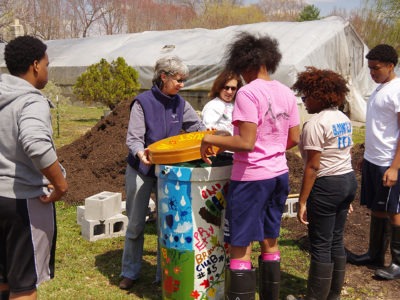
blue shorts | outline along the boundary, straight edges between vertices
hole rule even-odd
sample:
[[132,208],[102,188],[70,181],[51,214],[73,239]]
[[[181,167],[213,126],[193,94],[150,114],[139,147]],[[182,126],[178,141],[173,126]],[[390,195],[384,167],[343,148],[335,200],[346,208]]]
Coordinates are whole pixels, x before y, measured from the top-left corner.
[[50,279],[54,276],[54,261],[56,232],[55,213],[55,208],[53,203],[47,204],[42,203],[39,198],[25,199],[13,199],[0,197],[0,283],[8,283],[11,293],[17,293],[35,290],[39,284]]
[[289,183],[288,173],[287,173],[271,179],[256,181],[231,181],[229,187],[225,219],[224,234],[224,241],[233,246],[240,246],[245,247],[254,241],[262,241],[267,238],[277,238],[279,235],[281,220],[289,190]]
[[400,174],[399,174],[397,183],[391,187],[384,187],[382,180],[383,176],[388,167],[378,166],[364,159],[362,168],[361,197],[360,204],[366,206],[373,211],[386,212],[396,214],[400,213]]

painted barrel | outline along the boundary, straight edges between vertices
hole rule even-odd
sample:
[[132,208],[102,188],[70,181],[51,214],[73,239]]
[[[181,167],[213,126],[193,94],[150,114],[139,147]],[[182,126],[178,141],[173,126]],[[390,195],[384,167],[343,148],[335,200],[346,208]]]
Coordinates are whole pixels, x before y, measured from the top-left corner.
[[170,165],[156,165],[156,174],[158,178],[158,208],[159,240],[161,256],[162,282],[162,291],[163,299],[172,299],[176,300],[189,299],[203,300],[208,299],[214,299],[218,300],[224,298],[224,284],[226,263],[228,255],[228,249],[223,240],[223,233],[226,197],[231,171],[231,164],[213,167],[203,164],[185,163]]

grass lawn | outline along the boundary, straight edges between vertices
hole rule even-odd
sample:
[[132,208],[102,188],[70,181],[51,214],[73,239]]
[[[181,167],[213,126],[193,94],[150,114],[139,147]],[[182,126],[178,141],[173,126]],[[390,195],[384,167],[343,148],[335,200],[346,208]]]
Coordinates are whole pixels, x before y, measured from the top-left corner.
[[[161,289],[152,285],[156,270],[156,243],[157,239],[155,223],[147,223],[145,231],[144,262],[140,282],[129,292],[121,290],[118,287],[124,238],[120,237],[109,239],[104,239],[93,242],[86,241],[80,234],[80,227],[76,222],[76,207],[59,202],[57,206],[58,237],[57,242],[55,278],[41,285],[38,290],[39,299],[160,299]],[[285,230],[283,229],[280,243],[282,255],[282,283],[281,294],[296,294],[300,291],[305,292],[306,276],[308,269],[308,255],[299,249],[293,241],[285,239]],[[254,244],[253,262],[257,266],[257,258],[260,250],[258,244]]]

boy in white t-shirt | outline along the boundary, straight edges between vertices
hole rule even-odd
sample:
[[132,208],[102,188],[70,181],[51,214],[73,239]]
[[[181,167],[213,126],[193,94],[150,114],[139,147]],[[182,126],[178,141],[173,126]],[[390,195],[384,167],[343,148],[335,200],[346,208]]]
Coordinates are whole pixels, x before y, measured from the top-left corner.
[[[367,104],[365,151],[362,166],[361,203],[371,209],[370,240],[368,253],[358,255],[348,252],[347,262],[358,265],[373,265],[381,267],[375,271],[376,276],[387,279],[400,279],[400,183],[399,179],[400,157],[399,135],[400,129],[400,79],[396,77],[394,69],[398,61],[397,51],[391,46],[384,44],[380,44],[372,49],[366,56],[372,79],[379,85],[371,95]],[[392,257],[392,262],[389,267],[384,268],[384,259],[389,237],[388,228],[390,222],[391,238],[390,245]]]

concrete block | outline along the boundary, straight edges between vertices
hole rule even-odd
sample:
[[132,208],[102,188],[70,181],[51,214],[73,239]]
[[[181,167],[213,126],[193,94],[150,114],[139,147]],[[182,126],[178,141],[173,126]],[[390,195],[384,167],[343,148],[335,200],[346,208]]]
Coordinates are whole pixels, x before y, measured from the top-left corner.
[[84,215],[86,220],[105,220],[110,218],[116,215],[121,213],[121,205],[122,199],[121,193],[117,193],[104,191],[100,193],[89,197],[85,199],[85,211]]
[[155,221],[157,217],[156,204],[152,197],[151,199],[150,197],[149,202],[148,211],[146,217],[146,222],[150,222]]
[[78,206],[77,209],[77,224],[80,225],[82,224],[82,220],[84,219],[85,211],[85,206]]
[[126,201],[121,201],[121,213],[126,211]]
[[122,214],[118,214],[106,220],[105,219],[105,223],[108,228],[110,237],[114,237],[125,236],[126,231],[127,229],[128,221],[128,217]]
[[104,221],[96,220],[92,220],[82,219],[81,226],[81,233],[83,237],[84,238],[89,241],[95,241],[101,239],[108,238],[110,237],[109,224]]
[[296,217],[297,215],[297,209],[298,197],[294,198],[289,198],[286,200],[285,207],[283,215],[283,217]]

